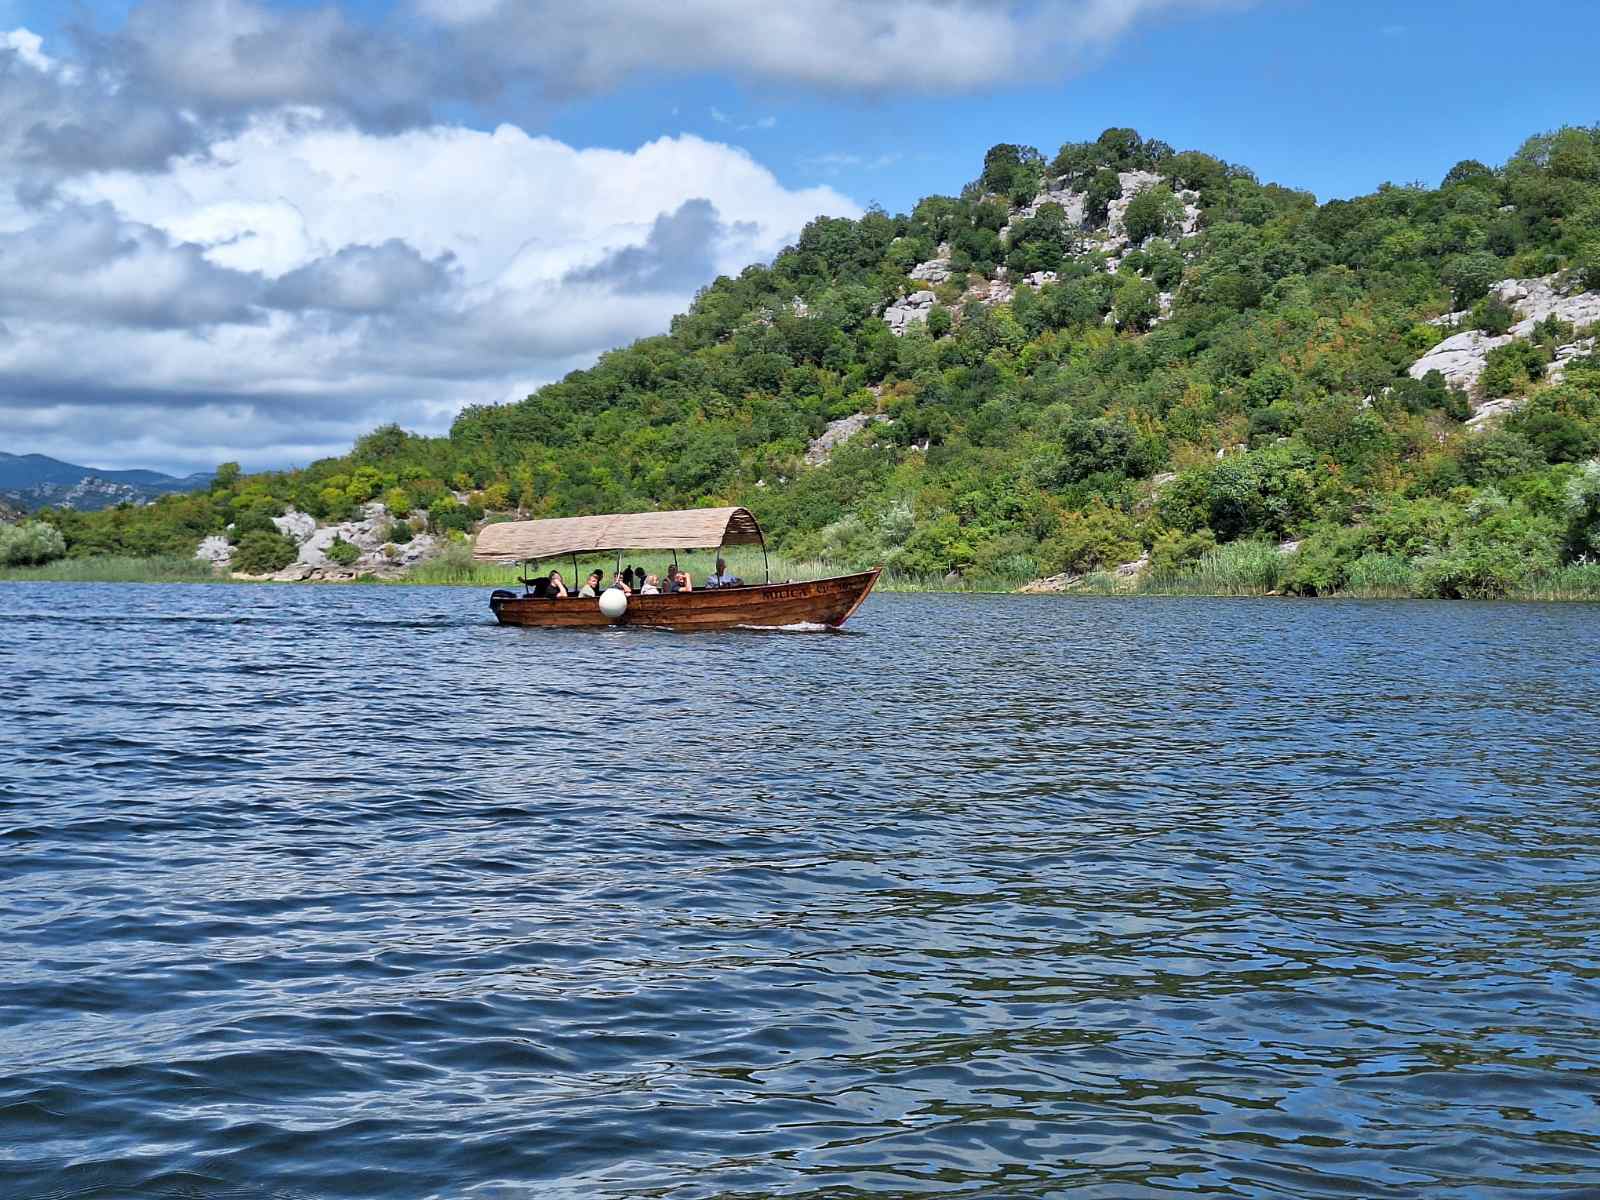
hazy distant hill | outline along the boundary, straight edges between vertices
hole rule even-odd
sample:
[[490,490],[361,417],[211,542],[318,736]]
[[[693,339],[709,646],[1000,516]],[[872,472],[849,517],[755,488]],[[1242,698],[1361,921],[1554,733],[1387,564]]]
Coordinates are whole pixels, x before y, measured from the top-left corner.
[[144,504],[163,494],[194,491],[206,487],[214,476],[210,473],[199,473],[181,478],[150,470],[102,470],[64,462],[41,454],[16,455],[0,452],[0,500],[25,511],[49,507],[96,511],[126,502]]

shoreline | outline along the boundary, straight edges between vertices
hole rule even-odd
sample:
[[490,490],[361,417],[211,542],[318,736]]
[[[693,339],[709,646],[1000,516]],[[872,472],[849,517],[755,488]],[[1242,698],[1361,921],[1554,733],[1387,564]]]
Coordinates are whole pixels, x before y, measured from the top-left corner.
[[[1575,584],[1558,579],[1536,579],[1492,597],[1424,597],[1400,587],[1340,590],[1313,597],[1233,580],[1221,587],[1194,574],[1130,579],[1107,573],[1089,574],[1055,590],[1029,587],[1032,580],[964,579],[955,584],[942,579],[882,578],[875,592],[891,594],[1081,597],[1325,600],[1387,600],[1509,602],[1600,603],[1600,581]],[[41,567],[0,569],[0,583],[38,583],[193,584],[231,586],[316,587],[450,587],[465,590],[492,588],[514,582],[489,571],[490,578],[383,578],[370,575],[353,578],[292,581],[219,575],[164,560],[111,559],[68,559]],[[841,573],[850,569],[828,567],[826,573]]]

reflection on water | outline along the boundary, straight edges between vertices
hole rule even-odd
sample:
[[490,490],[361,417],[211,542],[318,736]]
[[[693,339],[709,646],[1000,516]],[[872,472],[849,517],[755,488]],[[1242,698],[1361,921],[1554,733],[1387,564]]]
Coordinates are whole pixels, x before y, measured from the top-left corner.
[[1600,1186],[1599,610],[1589,607],[876,596],[851,623],[863,635],[594,633],[496,628],[480,595],[459,590],[0,585],[0,670],[9,709],[0,766],[0,1195],[64,1197],[1157,1196],[1547,1196]]

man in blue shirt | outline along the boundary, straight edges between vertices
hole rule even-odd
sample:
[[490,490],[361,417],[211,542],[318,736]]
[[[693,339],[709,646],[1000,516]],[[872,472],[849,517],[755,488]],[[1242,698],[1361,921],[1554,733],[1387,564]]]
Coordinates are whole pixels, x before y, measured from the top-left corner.
[[743,586],[743,580],[729,573],[726,566],[725,560],[719,557],[716,561],[714,573],[705,580],[705,586],[713,588]]

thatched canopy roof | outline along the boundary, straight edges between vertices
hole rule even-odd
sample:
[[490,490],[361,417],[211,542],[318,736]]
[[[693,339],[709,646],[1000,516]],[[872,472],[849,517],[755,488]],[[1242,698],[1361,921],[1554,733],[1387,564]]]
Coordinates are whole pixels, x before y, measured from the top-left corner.
[[562,557],[568,554],[633,549],[675,550],[762,543],[762,535],[754,516],[742,506],[653,513],[621,514],[497,523],[484,527],[478,535],[474,555],[477,560],[504,562]]

